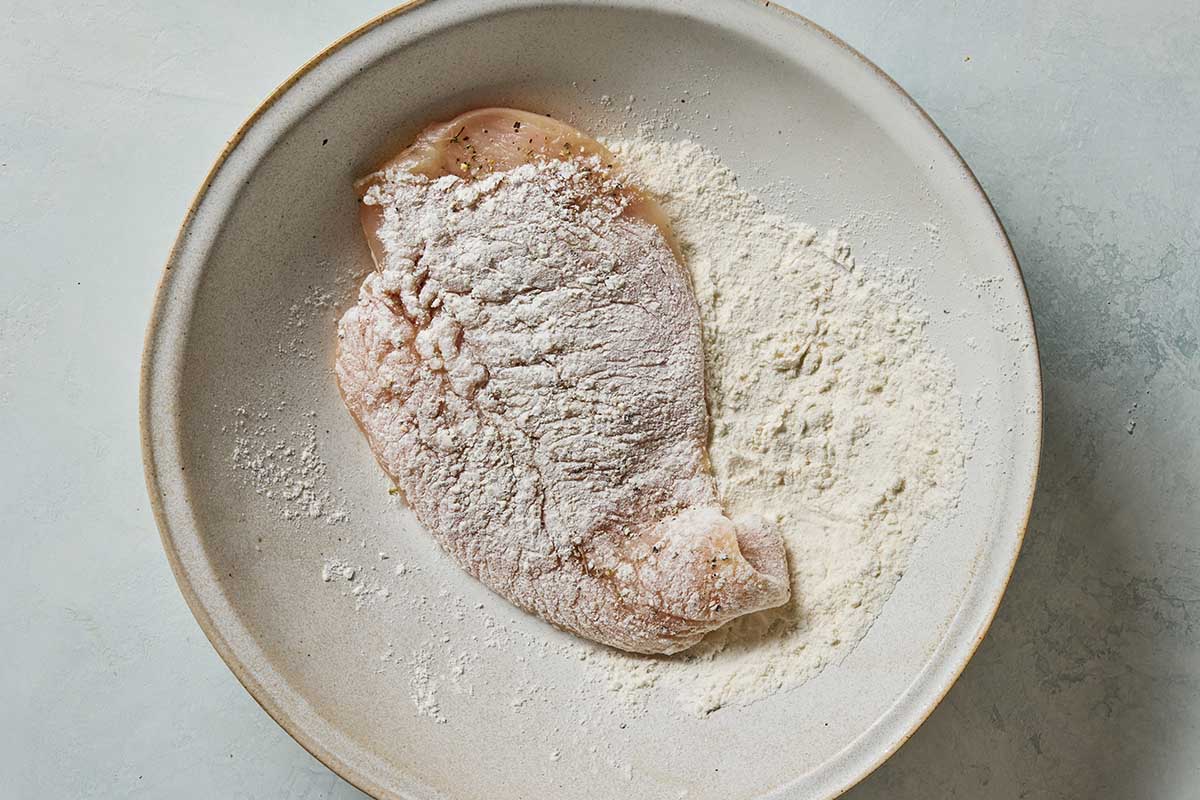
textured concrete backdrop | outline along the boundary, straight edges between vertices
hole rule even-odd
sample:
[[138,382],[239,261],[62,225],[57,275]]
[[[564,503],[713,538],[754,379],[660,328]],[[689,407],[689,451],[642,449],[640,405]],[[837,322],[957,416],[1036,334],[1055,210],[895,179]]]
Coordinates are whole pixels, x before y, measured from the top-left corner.
[[[1014,579],[988,639],[944,702],[899,754],[850,795],[854,798],[1200,798],[1200,564],[1200,14],[1192,0],[1131,5],[1113,0],[1051,0],[1035,3],[797,0],[788,4],[839,34],[890,73],[931,113],[975,170],[1008,228],[1028,282],[1042,346],[1046,401],[1045,455],[1034,516]],[[173,584],[146,504],[137,447],[136,384],[141,338],[158,272],[191,195],[226,138],[272,88],[326,43],[387,7],[385,2],[197,2],[132,0],[64,5],[0,2],[0,527],[6,535],[0,599],[0,796],[9,797],[361,798],[311,758],[258,709],[209,647]]]

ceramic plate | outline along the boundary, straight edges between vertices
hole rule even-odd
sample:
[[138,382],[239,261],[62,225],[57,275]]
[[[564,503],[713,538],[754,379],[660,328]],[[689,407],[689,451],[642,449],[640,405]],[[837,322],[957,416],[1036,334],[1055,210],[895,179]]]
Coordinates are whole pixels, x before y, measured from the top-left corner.
[[[963,668],[991,621],[1019,549],[1033,490],[1040,440],[1040,383],[1033,327],[1018,266],[986,197],[954,150],[911,99],[869,62],[820,28],[769,4],[748,2],[439,0],[400,8],[346,37],[308,64],[265,102],[222,153],[184,222],[161,283],[146,343],[141,408],[147,478],[166,550],[187,601],[217,650],[261,705],[311,752],[357,786],[379,797],[434,798],[625,797],[826,798],[845,790],[890,755],[932,710]],[[598,135],[619,134],[653,118],[663,136],[696,139],[718,152],[752,190],[769,184],[796,187],[795,216],[822,227],[842,224],[862,263],[907,269],[931,319],[930,335],[958,371],[972,445],[962,503],[952,517],[924,531],[910,567],[874,627],[849,657],[796,690],[697,720],[662,707],[628,718],[616,712],[576,723],[583,669],[554,647],[567,636],[517,612],[452,566],[398,503],[340,400],[331,376],[334,320],[369,263],[349,184],[429,122],[480,105],[511,105],[554,114]],[[394,564],[412,565],[403,595],[353,594],[338,567],[324,564],[354,548],[360,569],[394,577]],[[454,669],[420,660],[461,640],[482,650],[456,685]],[[485,646],[479,610],[519,638],[550,642],[549,648]]]

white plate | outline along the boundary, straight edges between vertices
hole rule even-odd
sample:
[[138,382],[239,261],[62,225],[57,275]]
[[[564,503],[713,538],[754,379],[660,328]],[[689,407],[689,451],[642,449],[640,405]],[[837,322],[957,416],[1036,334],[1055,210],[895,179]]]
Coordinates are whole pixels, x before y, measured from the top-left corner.
[[[489,797],[831,797],[847,788],[884,760],[926,717],[956,678],[987,629],[1018,553],[1032,495],[1040,444],[1040,382],[1034,332],[1021,278],[1001,225],[967,167],[923,112],[879,70],[826,32],[767,3],[728,3],[440,0],[398,9],[344,38],[307,65],[264,103],[223,152],[190,211],[164,274],[146,343],[141,410],[148,483],[165,545],[182,590],[213,645],[265,709],[315,755],[362,789],[381,797]],[[926,531],[906,575],[868,636],[846,660],[795,691],[692,721],[658,707],[639,719],[600,718],[581,728],[570,711],[583,667],[554,654],[521,662],[521,648],[488,650],[488,659],[472,665],[475,695],[441,692],[442,723],[414,713],[409,672],[392,666],[444,632],[464,638],[477,632],[475,616],[430,631],[428,617],[458,599],[470,609],[478,603],[518,631],[557,642],[563,635],[518,614],[455,568],[386,493],[386,482],[341,403],[330,374],[334,309],[311,301],[324,288],[343,306],[368,262],[349,183],[428,122],[476,105],[514,105],[566,117],[594,134],[619,133],[618,123],[656,109],[723,157],[746,181],[784,182],[801,190],[798,217],[821,226],[853,220],[846,233],[859,254],[887,253],[894,268],[923,265],[912,273],[931,319],[930,335],[957,369],[973,444],[963,501],[955,517]],[[234,467],[239,406],[243,425],[277,426],[279,439],[311,422],[326,472],[316,488],[340,487],[326,506],[347,509],[350,520],[279,518],[288,501],[256,494],[252,472]],[[356,612],[350,599],[320,579],[321,560],[349,546],[361,540],[365,563],[378,549],[422,568],[411,576],[430,604],[415,612],[410,594]],[[513,687],[541,686],[532,703],[512,708]]]

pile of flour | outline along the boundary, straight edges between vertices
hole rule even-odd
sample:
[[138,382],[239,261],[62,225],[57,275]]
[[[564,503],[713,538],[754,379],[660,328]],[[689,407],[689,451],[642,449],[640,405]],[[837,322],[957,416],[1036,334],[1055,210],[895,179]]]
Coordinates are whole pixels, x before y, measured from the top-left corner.
[[749,702],[802,683],[845,657],[869,629],[906,568],[911,547],[928,521],[948,515],[957,500],[964,476],[963,422],[955,377],[948,362],[931,348],[924,333],[925,319],[903,290],[863,276],[839,238],[768,211],[756,197],[738,188],[735,175],[711,152],[694,143],[632,139],[607,143],[639,185],[665,207],[679,241],[699,301],[704,332],[710,425],[710,457],[727,514],[756,512],[775,519],[786,540],[794,597],[786,606],[735,620],[680,657],[640,657],[580,644],[610,690],[637,704],[656,689],[674,691],[688,711],[702,715],[722,706]]

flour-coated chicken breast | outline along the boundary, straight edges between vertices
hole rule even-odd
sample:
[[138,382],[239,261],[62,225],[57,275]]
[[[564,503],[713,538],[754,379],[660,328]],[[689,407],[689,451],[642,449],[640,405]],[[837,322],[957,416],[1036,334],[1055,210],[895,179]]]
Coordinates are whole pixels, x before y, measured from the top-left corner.
[[424,130],[413,145],[360,182],[362,222],[376,265],[338,326],[337,377],[344,399],[377,457],[419,519],[462,567],[512,603],[564,629],[617,648],[644,653],[678,653],[732,618],[783,603],[790,597],[784,549],[778,533],[760,517],[729,519],[722,512],[707,461],[703,356],[698,308],[660,208],[623,180],[619,165],[600,144],[563,123],[522,110],[480,109]]

